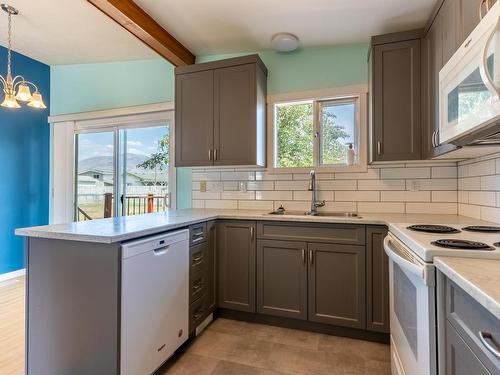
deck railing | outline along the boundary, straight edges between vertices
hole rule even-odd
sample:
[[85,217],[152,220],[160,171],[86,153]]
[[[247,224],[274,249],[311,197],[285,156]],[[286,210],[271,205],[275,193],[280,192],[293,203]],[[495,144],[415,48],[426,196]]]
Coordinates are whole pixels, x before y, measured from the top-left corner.
[[[168,193],[164,195],[156,195],[152,194],[142,195],[135,195],[125,196],[125,203],[122,195],[121,200],[125,207],[124,214],[127,216],[139,214],[159,212],[166,211],[169,207],[169,195]],[[113,216],[113,202],[114,198],[112,193],[104,193],[104,207],[103,218],[109,218]],[[77,207],[77,220],[80,221],[92,220],[92,217],[80,207]]]

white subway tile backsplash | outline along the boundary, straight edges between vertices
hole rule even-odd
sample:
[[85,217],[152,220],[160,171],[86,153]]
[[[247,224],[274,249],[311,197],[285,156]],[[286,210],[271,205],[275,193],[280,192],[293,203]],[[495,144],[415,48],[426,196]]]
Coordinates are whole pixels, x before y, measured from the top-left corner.
[[365,213],[405,213],[405,203],[385,202],[358,202],[357,204],[358,212]]
[[452,203],[456,203],[458,198],[457,191],[432,191],[432,202]]
[[238,202],[238,209],[253,210],[267,210],[271,211],[274,209],[273,205],[273,201],[245,201],[243,200]]
[[[293,191],[293,200],[302,200],[304,201],[311,200],[312,192],[308,191]],[[320,200],[333,201],[334,199],[334,192],[332,191],[317,191],[317,199]]]
[[233,180],[231,181],[238,180],[249,180],[247,181],[255,180],[255,172],[253,171],[247,171],[243,172],[239,171],[234,171],[236,172],[221,172],[221,179],[224,180]]
[[456,203],[406,203],[406,212],[409,213],[435,214],[437,213],[442,214],[457,214],[458,209]]
[[418,190],[427,190],[431,191],[436,190],[457,190],[457,179],[422,179],[420,180],[407,180],[406,186],[407,190],[412,190],[412,186],[416,186]]
[[481,206],[481,219],[498,223],[500,223],[500,208],[491,207]]
[[275,189],[278,190],[307,190],[308,188],[308,181],[275,181]]
[[497,191],[500,190],[500,175],[494,175],[492,176],[485,176],[481,177],[481,183],[480,181],[481,186],[481,190],[493,191]]
[[[481,207],[490,207],[496,210],[483,210],[488,217],[495,217],[500,200],[500,177],[491,172],[491,167],[500,168],[500,159],[497,157],[457,163],[453,162],[427,162],[383,164],[369,167],[366,172],[344,173],[317,173],[318,199],[327,201],[323,211],[352,211],[376,213],[424,213],[428,212],[453,213],[481,216]],[[264,170],[238,168],[216,170],[207,168],[200,168],[193,171],[193,207],[206,208],[248,209],[269,210],[278,208],[282,203],[287,210],[309,211],[311,194],[308,190],[309,173],[269,173]],[[206,182],[207,192],[200,192],[200,185],[202,181]]]
[[432,167],[431,170],[431,178],[451,178],[456,179],[457,177],[457,173],[458,171],[456,166],[452,167]]
[[247,184],[247,190],[274,190],[274,181],[249,181],[245,184]]
[[430,168],[387,168],[381,170],[381,179],[390,179],[423,178],[430,178]]
[[255,191],[224,191],[222,194],[222,199],[235,200],[255,200]]
[[381,200],[391,202],[430,202],[430,198],[431,196],[429,191],[381,191]]
[[358,190],[405,190],[405,180],[358,180]]
[[380,191],[335,191],[335,201],[347,201],[345,202],[354,201],[380,201]]
[[272,201],[281,200],[293,200],[293,192],[291,191],[255,191],[255,196],[257,200],[274,200]]

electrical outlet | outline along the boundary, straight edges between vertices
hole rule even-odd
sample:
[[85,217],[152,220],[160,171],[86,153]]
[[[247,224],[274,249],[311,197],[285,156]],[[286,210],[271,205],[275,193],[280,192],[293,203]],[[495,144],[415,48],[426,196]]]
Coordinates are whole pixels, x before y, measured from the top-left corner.
[[207,190],[207,182],[205,181],[201,181],[200,184],[200,192],[206,192]]
[[240,181],[239,184],[239,191],[244,192],[248,191],[247,190],[247,185],[246,181]]
[[419,191],[420,190],[420,186],[419,182],[415,180],[411,180],[410,183],[409,190],[413,192]]

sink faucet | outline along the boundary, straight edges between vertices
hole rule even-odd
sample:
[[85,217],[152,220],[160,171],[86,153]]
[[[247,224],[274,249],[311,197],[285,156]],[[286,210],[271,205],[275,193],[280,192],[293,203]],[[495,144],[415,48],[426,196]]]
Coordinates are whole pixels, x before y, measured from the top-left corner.
[[317,208],[325,206],[325,200],[321,201],[317,201],[316,194],[316,181],[315,172],[313,169],[310,173],[310,177],[309,181],[308,190],[312,192],[311,201],[311,208],[308,214],[313,216],[317,214]]

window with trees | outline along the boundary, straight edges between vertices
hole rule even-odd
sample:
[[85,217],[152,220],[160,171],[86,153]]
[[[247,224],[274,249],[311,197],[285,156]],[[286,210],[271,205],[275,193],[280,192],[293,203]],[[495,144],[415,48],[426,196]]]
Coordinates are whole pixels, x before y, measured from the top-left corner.
[[[274,168],[278,168],[346,167],[348,150],[351,144],[357,154],[360,147],[359,97],[342,97],[317,100],[309,100],[274,103]],[[359,159],[355,158],[355,164],[359,163]]]

